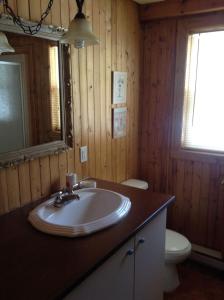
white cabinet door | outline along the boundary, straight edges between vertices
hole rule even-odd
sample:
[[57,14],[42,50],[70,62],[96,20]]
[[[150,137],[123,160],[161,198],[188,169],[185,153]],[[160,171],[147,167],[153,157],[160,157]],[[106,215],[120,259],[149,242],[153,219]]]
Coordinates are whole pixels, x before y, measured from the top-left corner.
[[133,300],[134,288],[134,238],[132,238],[120,249],[92,274],[77,287],[69,294],[63,300]]
[[166,209],[157,216],[136,235],[135,242],[135,289],[134,287],[135,300],[163,300],[163,279],[165,256],[165,239],[166,217]]

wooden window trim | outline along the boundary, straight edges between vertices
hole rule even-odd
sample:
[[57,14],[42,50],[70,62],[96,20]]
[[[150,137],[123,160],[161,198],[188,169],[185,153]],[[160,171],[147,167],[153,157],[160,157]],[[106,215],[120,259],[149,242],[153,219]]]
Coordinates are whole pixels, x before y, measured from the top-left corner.
[[172,127],[172,141],[171,154],[173,158],[183,159],[196,160],[204,162],[214,163],[218,161],[224,163],[224,152],[217,152],[208,150],[206,151],[198,149],[185,149],[181,147],[182,123],[182,119],[184,108],[184,97],[185,77],[186,67],[187,51],[188,35],[193,33],[204,32],[219,30],[224,30],[224,12],[215,13],[201,16],[179,19],[177,25],[176,59],[175,77],[174,98],[173,120]]

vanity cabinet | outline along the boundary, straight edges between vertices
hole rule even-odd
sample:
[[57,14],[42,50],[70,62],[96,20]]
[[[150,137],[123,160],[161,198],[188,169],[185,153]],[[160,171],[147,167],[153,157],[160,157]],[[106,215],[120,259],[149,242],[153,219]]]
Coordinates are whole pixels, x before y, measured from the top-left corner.
[[166,217],[166,209],[165,209],[155,217],[152,221],[147,224],[132,238],[125,243],[121,248],[71,292],[63,299],[66,300],[130,300],[163,300],[163,293],[162,289],[163,285],[163,273],[165,254],[165,239]]
[[166,210],[164,210],[140,231],[136,234],[135,239],[135,277],[134,300],[163,300],[163,283],[165,256],[165,242],[166,220]]
[[166,218],[166,210],[164,210],[149,223],[144,226],[136,235],[127,242],[113,255],[102,265],[68,295],[63,299],[66,300],[121,300],[163,300],[163,273],[165,254],[165,240]]

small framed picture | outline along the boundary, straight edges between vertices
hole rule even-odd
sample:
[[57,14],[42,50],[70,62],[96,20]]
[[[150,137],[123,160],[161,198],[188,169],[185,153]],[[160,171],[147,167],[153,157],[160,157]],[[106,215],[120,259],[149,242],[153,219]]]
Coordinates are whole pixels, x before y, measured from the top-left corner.
[[127,72],[113,72],[113,91],[112,104],[115,104],[126,103],[127,84]]
[[125,107],[121,107],[123,108],[114,108],[113,111],[113,138],[118,138],[126,136],[126,126],[127,112],[127,108]]

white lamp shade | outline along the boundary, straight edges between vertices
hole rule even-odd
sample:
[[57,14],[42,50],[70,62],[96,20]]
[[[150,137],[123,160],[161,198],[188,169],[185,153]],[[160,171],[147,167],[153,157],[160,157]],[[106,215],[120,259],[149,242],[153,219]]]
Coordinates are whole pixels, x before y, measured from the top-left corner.
[[82,48],[86,46],[99,44],[99,40],[92,32],[90,24],[85,18],[77,18],[73,19],[69,26],[69,30],[65,33],[60,42],[62,43],[66,43],[74,45],[77,48]]
[[4,52],[15,52],[15,51],[10,45],[8,42],[8,40],[6,36],[3,32],[0,32],[0,54],[2,54]]

